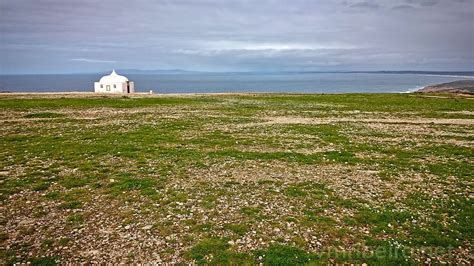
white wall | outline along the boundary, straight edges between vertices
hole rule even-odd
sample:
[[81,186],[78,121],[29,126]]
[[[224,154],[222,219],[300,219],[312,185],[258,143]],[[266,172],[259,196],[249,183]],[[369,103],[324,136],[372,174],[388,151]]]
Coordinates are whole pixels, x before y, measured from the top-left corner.
[[[127,93],[127,83],[123,82],[124,83],[105,83],[95,82],[94,85],[94,91],[97,93]],[[134,90],[132,91],[132,87],[131,90],[132,93]]]

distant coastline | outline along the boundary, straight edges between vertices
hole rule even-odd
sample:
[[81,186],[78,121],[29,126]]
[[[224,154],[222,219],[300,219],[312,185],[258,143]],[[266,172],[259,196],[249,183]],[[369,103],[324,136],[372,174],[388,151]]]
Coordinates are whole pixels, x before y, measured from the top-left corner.
[[474,80],[459,80],[457,81],[427,86],[417,91],[417,92],[424,93],[457,93],[474,95]]

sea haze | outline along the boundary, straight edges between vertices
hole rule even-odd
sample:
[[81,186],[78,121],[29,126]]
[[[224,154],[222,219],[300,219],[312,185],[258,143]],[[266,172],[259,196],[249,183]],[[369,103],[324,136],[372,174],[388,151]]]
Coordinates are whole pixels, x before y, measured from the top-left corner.
[[[127,73],[119,73],[127,76],[130,80],[135,82],[136,92],[147,92],[151,90],[156,93],[211,93],[234,92],[277,92],[300,93],[394,93],[414,91],[425,86],[465,79],[474,79],[474,75],[470,73],[421,73],[357,73],[353,72],[337,73],[313,73],[309,72],[297,73],[202,73],[186,72],[146,74],[131,71]],[[60,75],[0,75],[0,91],[5,92],[70,92],[75,91],[82,92],[93,91],[93,83],[99,80],[103,74],[62,74]]]

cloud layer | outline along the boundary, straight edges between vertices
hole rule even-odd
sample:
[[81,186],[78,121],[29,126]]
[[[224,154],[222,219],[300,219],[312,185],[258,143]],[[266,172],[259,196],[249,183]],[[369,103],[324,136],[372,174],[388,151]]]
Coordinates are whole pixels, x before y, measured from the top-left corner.
[[474,70],[474,0],[295,0],[290,1],[266,0],[258,1],[182,0],[166,1],[144,0],[100,0],[18,0],[0,2],[0,41],[1,73],[38,73],[87,72],[101,71],[113,68],[170,69],[180,68],[194,70],[219,71],[323,70],[383,70],[408,69],[441,70]]

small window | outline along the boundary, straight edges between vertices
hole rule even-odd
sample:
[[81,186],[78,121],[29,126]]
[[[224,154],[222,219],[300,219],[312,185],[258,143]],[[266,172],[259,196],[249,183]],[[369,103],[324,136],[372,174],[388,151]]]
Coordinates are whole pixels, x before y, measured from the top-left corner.
[[116,88],[116,84],[114,84],[113,87]]
[[103,88],[103,85],[101,83],[100,88]]

